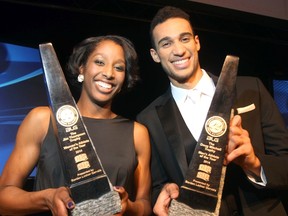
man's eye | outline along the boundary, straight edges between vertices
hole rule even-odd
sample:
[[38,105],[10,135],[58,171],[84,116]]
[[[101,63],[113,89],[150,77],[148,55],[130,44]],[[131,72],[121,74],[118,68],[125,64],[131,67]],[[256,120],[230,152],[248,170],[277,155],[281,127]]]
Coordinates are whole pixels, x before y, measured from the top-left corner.
[[171,44],[170,42],[165,42],[164,44],[163,42],[161,46],[165,48],[169,47]]
[[184,42],[185,43],[190,41],[190,38],[188,37],[184,37],[183,39],[182,37],[182,42]]

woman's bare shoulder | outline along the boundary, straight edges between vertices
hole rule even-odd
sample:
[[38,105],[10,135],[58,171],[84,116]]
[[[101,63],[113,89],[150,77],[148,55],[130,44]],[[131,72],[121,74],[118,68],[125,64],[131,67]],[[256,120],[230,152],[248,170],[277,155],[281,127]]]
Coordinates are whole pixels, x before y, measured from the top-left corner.
[[47,106],[39,106],[37,107],[36,107],[30,110],[31,111],[27,114],[30,115],[31,115],[35,117],[41,118],[45,118],[49,117],[50,118],[51,113],[51,109]]
[[51,113],[51,109],[47,106],[39,106],[30,110],[30,111],[27,115],[24,120],[24,122],[27,122],[30,126],[30,124],[35,125],[45,125],[44,127],[45,129],[48,125],[50,120]]

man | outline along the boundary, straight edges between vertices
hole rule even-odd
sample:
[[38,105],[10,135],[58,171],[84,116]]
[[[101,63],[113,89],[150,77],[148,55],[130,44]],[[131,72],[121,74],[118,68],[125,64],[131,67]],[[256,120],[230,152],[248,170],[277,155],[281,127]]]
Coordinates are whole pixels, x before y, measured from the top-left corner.
[[[200,68],[198,56],[200,45],[199,37],[194,34],[189,15],[180,9],[168,6],[159,10],[151,22],[150,31],[152,46],[150,52],[154,61],[161,64],[170,81],[170,89],[154,101],[137,116],[137,120],[147,126],[151,137],[152,153],[151,169],[153,186],[152,197],[154,207],[153,212],[158,215],[167,215],[169,204],[172,198],[177,198],[179,194],[179,188],[183,183],[187,169],[206,117],[215,89],[218,78]],[[236,115],[231,119],[225,159],[227,166],[226,176],[220,211],[220,215],[287,215],[278,195],[278,189],[288,189],[288,133],[283,120],[272,98],[259,79],[250,77],[237,77],[236,86],[236,100],[233,106]],[[189,94],[196,91],[200,92],[200,101],[195,104],[194,100],[189,106]]]

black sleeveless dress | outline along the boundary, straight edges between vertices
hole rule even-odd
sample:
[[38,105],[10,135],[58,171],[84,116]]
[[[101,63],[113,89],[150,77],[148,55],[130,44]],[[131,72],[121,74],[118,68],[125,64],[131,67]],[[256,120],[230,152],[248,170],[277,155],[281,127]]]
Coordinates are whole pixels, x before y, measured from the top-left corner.
[[[135,150],[133,133],[134,127],[134,121],[119,116],[113,119],[96,119],[83,117],[84,122],[105,171],[113,186],[123,186],[126,190],[131,200],[135,200],[134,179],[134,172],[138,163]],[[41,151],[37,168],[35,184],[35,190],[40,190],[48,188],[54,188],[67,185],[63,173],[63,166],[61,166],[61,161],[58,150],[58,144],[50,121],[49,129],[41,148]]]

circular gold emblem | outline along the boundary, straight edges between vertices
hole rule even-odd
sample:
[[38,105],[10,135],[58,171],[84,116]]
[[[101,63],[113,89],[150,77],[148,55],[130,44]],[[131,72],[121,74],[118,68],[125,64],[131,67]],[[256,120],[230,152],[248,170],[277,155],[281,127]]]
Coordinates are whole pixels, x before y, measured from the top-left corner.
[[218,116],[212,116],[206,121],[205,126],[206,132],[210,135],[214,137],[219,137],[223,135],[226,131],[227,130],[227,126],[226,122],[222,117]]
[[79,116],[78,115],[77,109],[70,105],[65,105],[61,107],[57,110],[56,116],[57,120],[62,126],[66,127],[70,127],[74,125],[78,120]]

